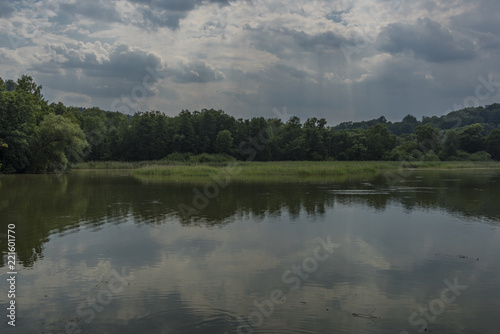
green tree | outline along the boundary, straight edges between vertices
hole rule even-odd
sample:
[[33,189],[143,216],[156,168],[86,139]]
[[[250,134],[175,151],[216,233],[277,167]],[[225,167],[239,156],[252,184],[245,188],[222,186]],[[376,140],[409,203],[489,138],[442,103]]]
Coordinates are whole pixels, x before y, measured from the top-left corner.
[[83,132],[79,126],[68,119],[60,115],[48,114],[42,121],[29,142],[33,152],[32,160],[28,171],[34,173],[40,173],[66,170],[68,161],[67,157],[77,158],[82,156],[84,148],[88,145]]
[[490,154],[492,159],[496,160],[500,160],[500,129],[495,129],[487,136],[486,141],[486,151]]
[[99,108],[95,107],[93,108],[85,109],[81,111],[81,123],[80,125],[85,134],[88,144],[85,154],[85,160],[91,160],[95,161],[100,160],[106,155],[107,151],[106,143],[107,135],[106,119],[105,112]]
[[[174,134],[173,139],[173,151],[184,153],[202,153],[205,151],[197,152],[196,143],[196,133],[193,125],[194,119],[194,115],[190,112],[186,110],[182,110],[179,115],[174,118],[175,126]],[[214,133],[214,141],[216,135]],[[214,153],[212,152],[205,152],[208,153]]]
[[459,137],[457,131],[453,129],[451,129],[446,132],[442,145],[442,150],[440,156],[442,160],[446,160],[457,156],[457,152],[459,145]]
[[281,144],[283,148],[282,153],[281,160],[305,160],[307,152],[306,149],[306,140],[302,126],[300,122],[300,117],[292,116],[283,127],[283,130],[281,136]]
[[359,161],[368,160],[369,153],[366,146],[367,140],[365,133],[367,133],[361,129],[349,133],[350,140],[350,147],[344,152],[346,156],[347,160]]
[[402,134],[406,134],[413,133],[418,125],[419,123],[417,119],[412,115],[409,114],[403,118],[402,122],[398,123],[399,124],[395,127],[397,128],[396,130],[398,135]]
[[325,119],[318,119],[314,117],[307,120],[304,124],[303,130],[305,139],[305,149],[307,153],[307,160],[324,160],[327,154],[327,149],[325,145],[325,141],[326,131],[324,128],[326,121]]
[[126,115],[119,112],[107,112],[106,115],[107,132],[106,141],[108,146],[109,154],[109,159],[114,160],[123,160],[125,155],[124,145],[123,144],[129,123],[129,117]]
[[336,160],[340,160],[342,161],[347,159],[345,152],[353,145],[351,138],[348,131],[343,130],[334,132],[332,129],[330,136],[328,145],[328,149],[330,156],[335,158]]
[[233,142],[234,140],[230,131],[228,130],[223,130],[218,132],[217,136],[215,141],[216,153],[224,153],[231,154],[233,149]]
[[271,161],[275,159],[274,155],[277,151],[276,149],[273,129],[268,121],[263,117],[253,117],[246,125],[246,131],[247,136],[244,141],[250,149],[254,151],[255,155],[253,156],[253,160],[260,161]]
[[[182,148],[186,140],[184,136],[176,143],[175,142],[177,134],[170,138],[167,136],[173,132],[168,130],[169,126],[167,116],[158,111],[151,111],[143,113],[136,113],[132,118],[130,124],[123,135],[122,149],[125,160],[134,161],[161,159],[170,153],[172,153],[171,146],[172,141],[180,147]],[[181,149],[177,151],[183,152]]]
[[67,112],[67,108],[66,107],[62,102],[58,102],[57,104],[55,103],[51,103],[50,106],[53,112],[57,115],[63,115]]
[[[0,140],[0,152],[1,152],[6,149],[8,148],[8,144],[6,143],[5,142],[1,137]],[[2,165],[0,162],[0,170]],[[1,81],[1,77],[0,79]]]
[[467,126],[464,128],[462,132],[459,134],[460,148],[461,149],[469,153],[473,153],[484,150],[485,146],[485,139],[483,135],[484,129],[482,125],[478,123]]
[[28,140],[34,133],[37,126],[44,116],[49,112],[49,108],[41,93],[42,87],[36,85],[31,77],[24,76],[15,83],[11,81],[0,85],[0,136],[8,146],[8,149],[0,151],[0,163],[2,163],[2,171],[8,173],[21,172],[25,172],[29,166],[32,152],[29,145]]
[[439,130],[435,127],[429,124],[423,125],[418,125],[415,130],[416,139],[421,151],[425,153],[432,151],[435,152],[439,152],[440,147],[439,146]]
[[385,124],[376,124],[365,131],[366,141],[365,145],[367,150],[367,160],[383,160],[387,159],[392,149],[394,149],[396,145],[397,137],[393,134],[391,134]]

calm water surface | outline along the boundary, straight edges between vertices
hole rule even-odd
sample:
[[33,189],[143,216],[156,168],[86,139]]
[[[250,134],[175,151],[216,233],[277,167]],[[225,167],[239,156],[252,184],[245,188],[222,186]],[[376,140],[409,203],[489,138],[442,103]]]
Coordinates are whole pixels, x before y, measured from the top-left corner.
[[[17,175],[0,177],[0,233],[6,233],[8,224],[16,224],[17,271],[16,292],[16,328],[7,325],[7,249],[5,235],[1,236],[0,275],[0,333],[228,333],[498,333],[500,306],[500,170],[470,170],[414,172],[389,184],[384,175],[338,180],[311,180],[272,182],[232,182],[208,200],[195,196],[197,190],[204,192],[204,182],[181,182],[151,179],[136,179],[127,171],[78,171],[65,175]],[[188,217],[179,213],[179,209],[194,208],[193,201],[204,208]]]

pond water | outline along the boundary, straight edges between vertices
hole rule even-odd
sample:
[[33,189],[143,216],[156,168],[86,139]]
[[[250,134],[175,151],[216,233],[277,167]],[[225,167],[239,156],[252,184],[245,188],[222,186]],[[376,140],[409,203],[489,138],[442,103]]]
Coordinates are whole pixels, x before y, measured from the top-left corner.
[[[129,171],[77,171],[64,175],[16,175],[0,177],[0,274],[0,299],[1,333],[333,333],[497,333],[500,300],[500,170],[468,170],[464,171],[414,171],[395,178],[395,174],[324,180],[312,179],[252,182],[232,180],[218,187],[205,181],[177,181],[133,178]],[[7,325],[8,289],[7,230],[10,223],[16,225],[16,328]]]

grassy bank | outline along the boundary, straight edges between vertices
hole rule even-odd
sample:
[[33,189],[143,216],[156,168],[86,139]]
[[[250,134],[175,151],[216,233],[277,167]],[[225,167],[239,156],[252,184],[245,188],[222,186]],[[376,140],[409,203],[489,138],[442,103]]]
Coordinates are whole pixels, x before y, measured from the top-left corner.
[[149,166],[171,166],[177,163],[175,162],[151,161],[126,162],[114,161],[91,161],[89,162],[84,162],[73,164],[71,167],[72,170],[102,169],[134,169],[143,168]]
[[133,175],[140,176],[192,177],[207,177],[213,174],[225,173],[240,177],[279,176],[303,177],[310,176],[336,176],[356,174],[371,174],[386,170],[402,168],[433,169],[495,168],[500,168],[500,162],[477,162],[461,161],[439,162],[419,162],[405,163],[390,161],[348,161],[340,161],[330,162],[326,161],[316,162],[311,161],[299,162],[242,162],[220,163],[198,163],[158,161],[145,161],[141,162],[91,162],[83,163],[73,166],[74,169],[133,169]]

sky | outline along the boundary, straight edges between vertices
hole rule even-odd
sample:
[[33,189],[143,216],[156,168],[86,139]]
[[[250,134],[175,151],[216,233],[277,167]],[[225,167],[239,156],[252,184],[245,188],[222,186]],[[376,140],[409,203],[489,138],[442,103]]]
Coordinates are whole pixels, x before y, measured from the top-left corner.
[[93,107],[132,114],[138,111],[158,110],[173,116],[184,110],[221,109],[236,118],[277,117],[285,121],[293,114],[303,121],[311,117],[325,118],[331,126],[346,121],[368,120],[383,116],[392,121],[398,121],[408,114],[416,116],[441,116],[453,110],[500,102],[500,2],[496,0],[422,0],[341,0],[335,1],[259,0],[85,0],[9,1],[0,0],[0,78],[15,80],[24,74],[31,75],[42,88],[44,96],[50,103],[59,101],[69,106]]

